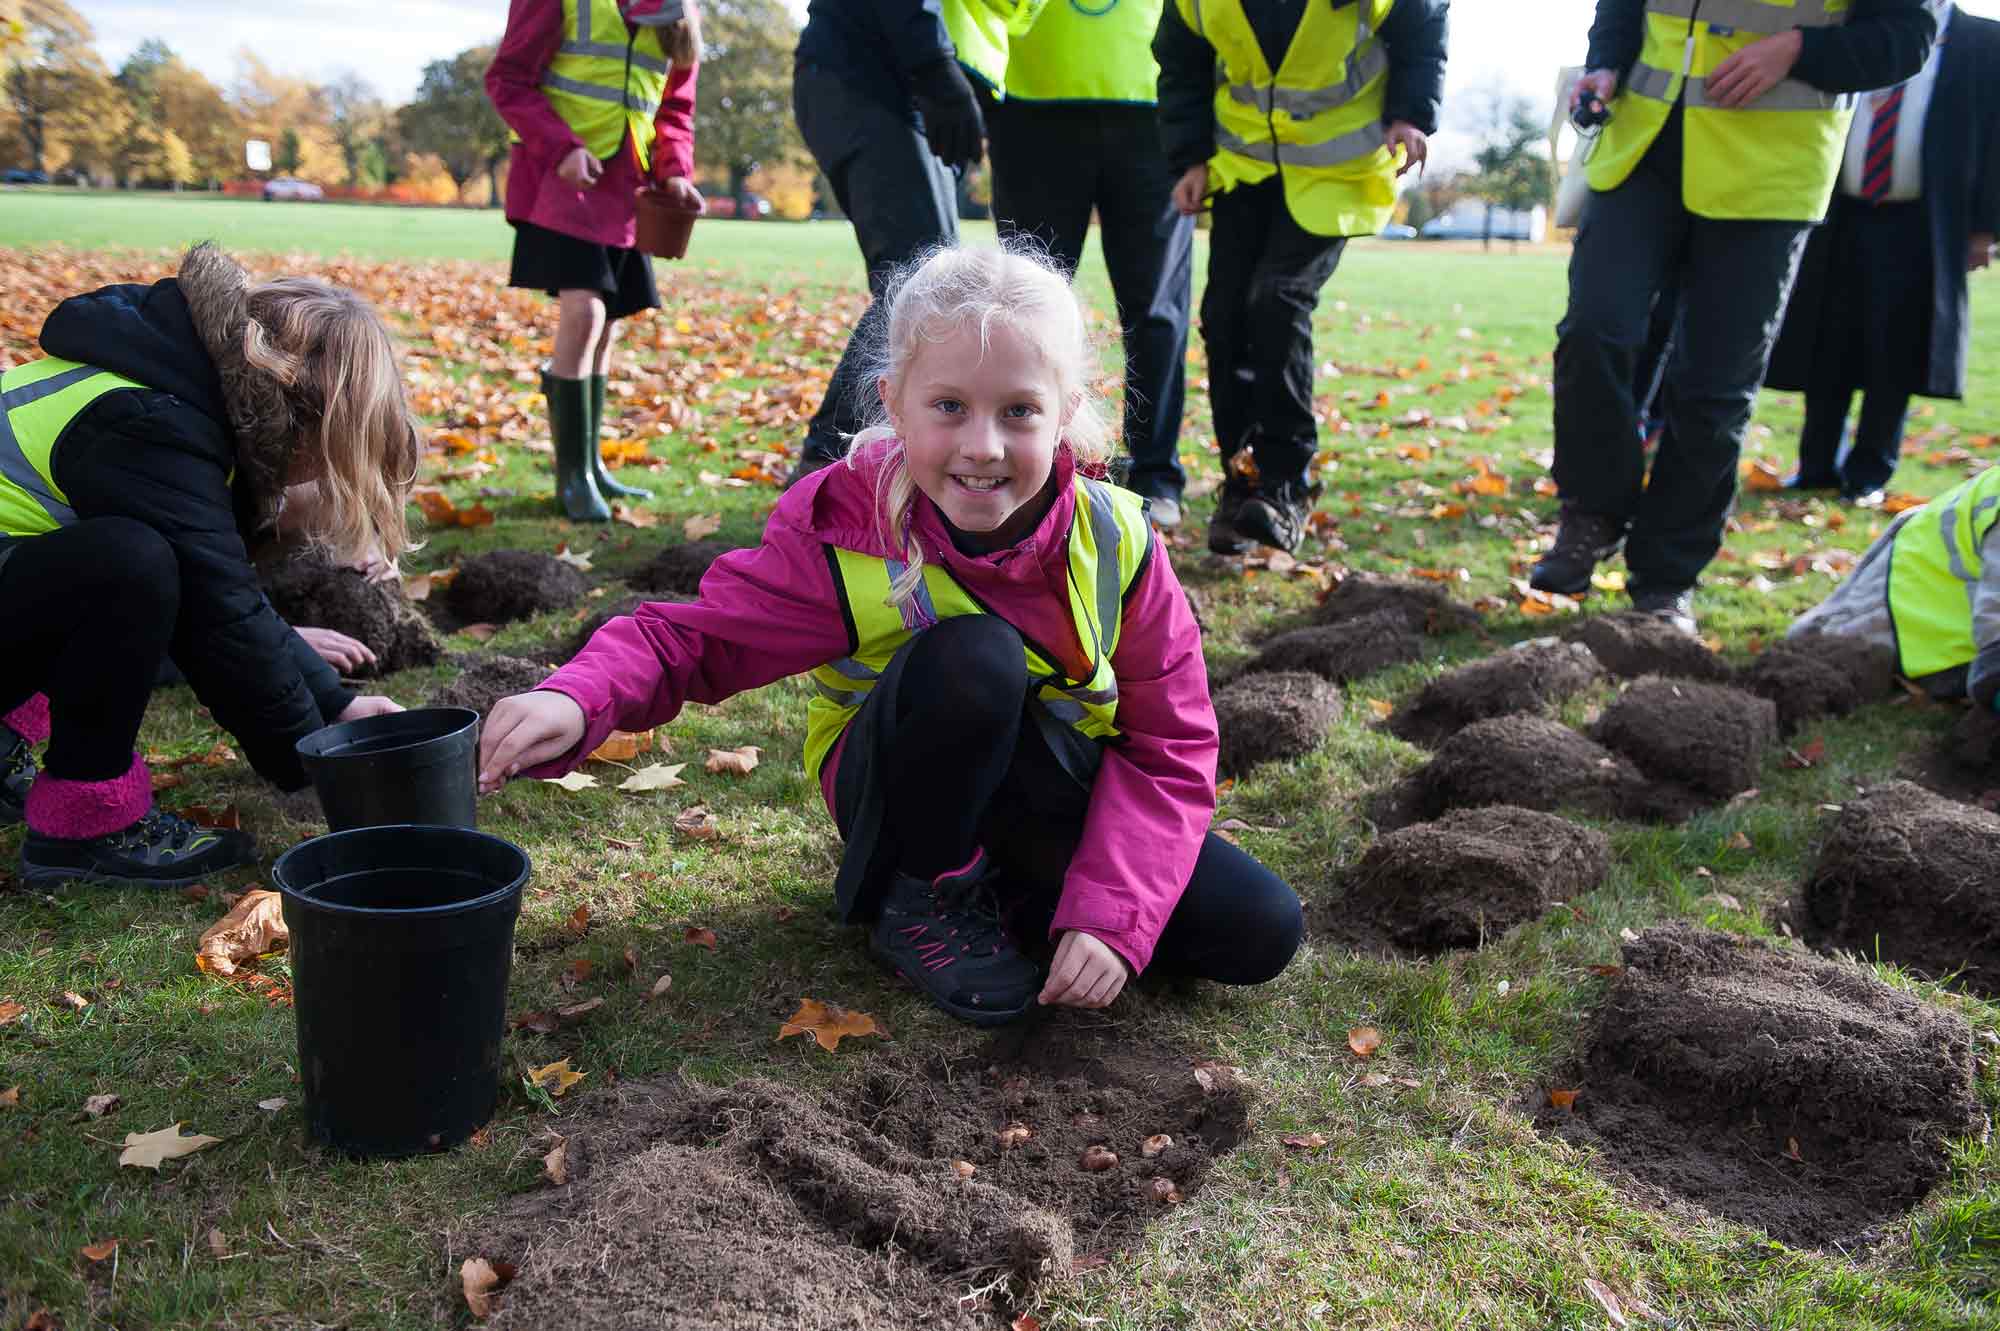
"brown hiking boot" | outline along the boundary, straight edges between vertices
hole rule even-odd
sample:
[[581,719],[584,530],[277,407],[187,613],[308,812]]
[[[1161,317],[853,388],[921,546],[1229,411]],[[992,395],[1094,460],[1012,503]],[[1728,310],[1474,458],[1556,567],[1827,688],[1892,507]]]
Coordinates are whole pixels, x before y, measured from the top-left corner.
[[1590,589],[1590,579],[1597,563],[1618,552],[1624,540],[1625,524],[1620,520],[1606,515],[1587,513],[1571,505],[1563,505],[1558,533],[1552,548],[1534,565],[1529,584],[1537,591],[1577,597]]

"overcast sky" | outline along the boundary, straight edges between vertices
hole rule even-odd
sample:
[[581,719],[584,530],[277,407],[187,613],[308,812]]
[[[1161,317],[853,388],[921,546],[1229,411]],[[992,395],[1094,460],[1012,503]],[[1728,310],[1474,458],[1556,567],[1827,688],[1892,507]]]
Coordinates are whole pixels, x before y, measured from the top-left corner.
[[[378,6],[357,5],[351,0],[281,0],[253,5],[242,0],[71,0],[96,29],[100,54],[115,69],[144,38],[158,37],[225,89],[235,81],[238,51],[247,47],[274,69],[323,81],[349,69],[360,73],[392,104],[409,100],[426,63],[498,37],[506,17],[505,0],[393,0]],[[1470,116],[1474,91],[1502,84],[1549,107],[1558,68],[1583,59],[1594,0],[1458,0],[1453,9],[1444,137],[1437,146],[1441,165],[1462,157],[1468,136],[1452,128]],[[1963,10],[2000,18],[2000,0],[1962,0]],[[790,8],[803,19],[805,0],[786,0]]]

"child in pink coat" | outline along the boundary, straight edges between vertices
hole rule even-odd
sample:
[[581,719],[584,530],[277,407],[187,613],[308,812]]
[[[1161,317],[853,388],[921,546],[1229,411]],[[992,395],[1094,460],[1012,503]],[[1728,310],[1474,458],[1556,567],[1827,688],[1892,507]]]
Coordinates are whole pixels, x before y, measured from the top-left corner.
[[[1282,971],[1301,939],[1299,899],[1281,880],[1208,828],[1214,812],[1217,737],[1198,631],[1165,550],[1145,522],[1142,500],[1077,472],[1108,450],[1108,429],[1088,386],[1096,360],[1075,295],[1046,260],[1001,248],[941,249],[901,276],[888,296],[887,345],[878,382],[885,424],[860,436],[846,462],[806,478],[779,501],[758,548],[726,554],[709,569],[695,604],[649,604],[609,624],[539,689],[498,703],[481,739],[480,782],[489,791],[513,775],[550,776],[579,764],[613,729],[646,730],[669,721],[687,701],[711,703],[793,674],[813,673],[806,760],[847,843],[834,894],[844,919],[869,925],[871,950],[958,1018],[995,1025],[1040,1003],[1103,1008],[1147,966],[1237,984],[1261,983]],[[1054,942],[1047,977],[1014,939]]]

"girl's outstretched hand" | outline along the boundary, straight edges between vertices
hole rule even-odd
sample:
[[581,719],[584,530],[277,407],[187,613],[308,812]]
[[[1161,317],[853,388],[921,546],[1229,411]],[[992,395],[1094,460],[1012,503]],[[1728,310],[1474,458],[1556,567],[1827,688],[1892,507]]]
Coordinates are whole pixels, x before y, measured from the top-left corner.
[[402,705],[385,696],[375,695],[364,695],[355,697],[335,720],[339,722],[350,722],[369,717],[401,712],[405,710]]
[[1108,1006],[1122,990],[1129,976],[1127,964],[1119,954],[1101,940],[1079,930],[1069,930],[1064,933],[1055,951],[1050,974],[1038,1001],[1043,1005],[1059,1005],[1086,1008],[1102,1008]]
[[480,792],[490,794],[522,770],[554,759],[574,748],[584,735],[587,720],[581,706],[567,695],[553,690],[541,689],[500,699],[487,717],[481,735],[478,785]]

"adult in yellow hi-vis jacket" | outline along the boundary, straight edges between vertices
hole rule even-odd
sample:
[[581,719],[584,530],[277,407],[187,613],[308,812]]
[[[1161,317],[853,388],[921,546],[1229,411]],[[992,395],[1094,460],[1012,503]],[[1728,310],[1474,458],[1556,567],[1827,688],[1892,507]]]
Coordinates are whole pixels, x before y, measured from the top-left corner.
[[[1162,142],[1177,179],[1174,202],[1190,216],[1213,198],[1209,275],[1201,310],[1215,426],[1227,473],[1207,535],[1211,551],[1235,555],[1258,543],[1290,550],[1299,546],[1317,489],[1308,472],[1317,449],[1311,321],[1321,287],[1336,269],[1348,236],[1376,234],[1391,217],[1397,176],[1422,160],[1437,126],[1444,74],[1448,0],[1171,0],[1155,36]],[[1255,462],[1254,481],[1238,457],[1247,448]]]
[[[1936,31],[1924,0],[1598,0],[1586,72],[1574,97],[1605,102],[1611,115],[1588,161],[1590,196],[1571,260],[1569,310],[1559,327],[1554,370],[1555,479],[1562,503],[1560,530],[1530,579],[1539,590],[1574,595],[1586,592],[1595,563],[1625,546],[1631,603],[1692,634],[1694,582],[1717,550],[1735,489],[1737,457],[1808,231],[1825,214],[1846,139],[1853,92],[1900,82],[1923,66]],[[1647,478],[1632,385],[1655,294],[1675,282],[1682,300],[1663,388],[1664,429]]]

